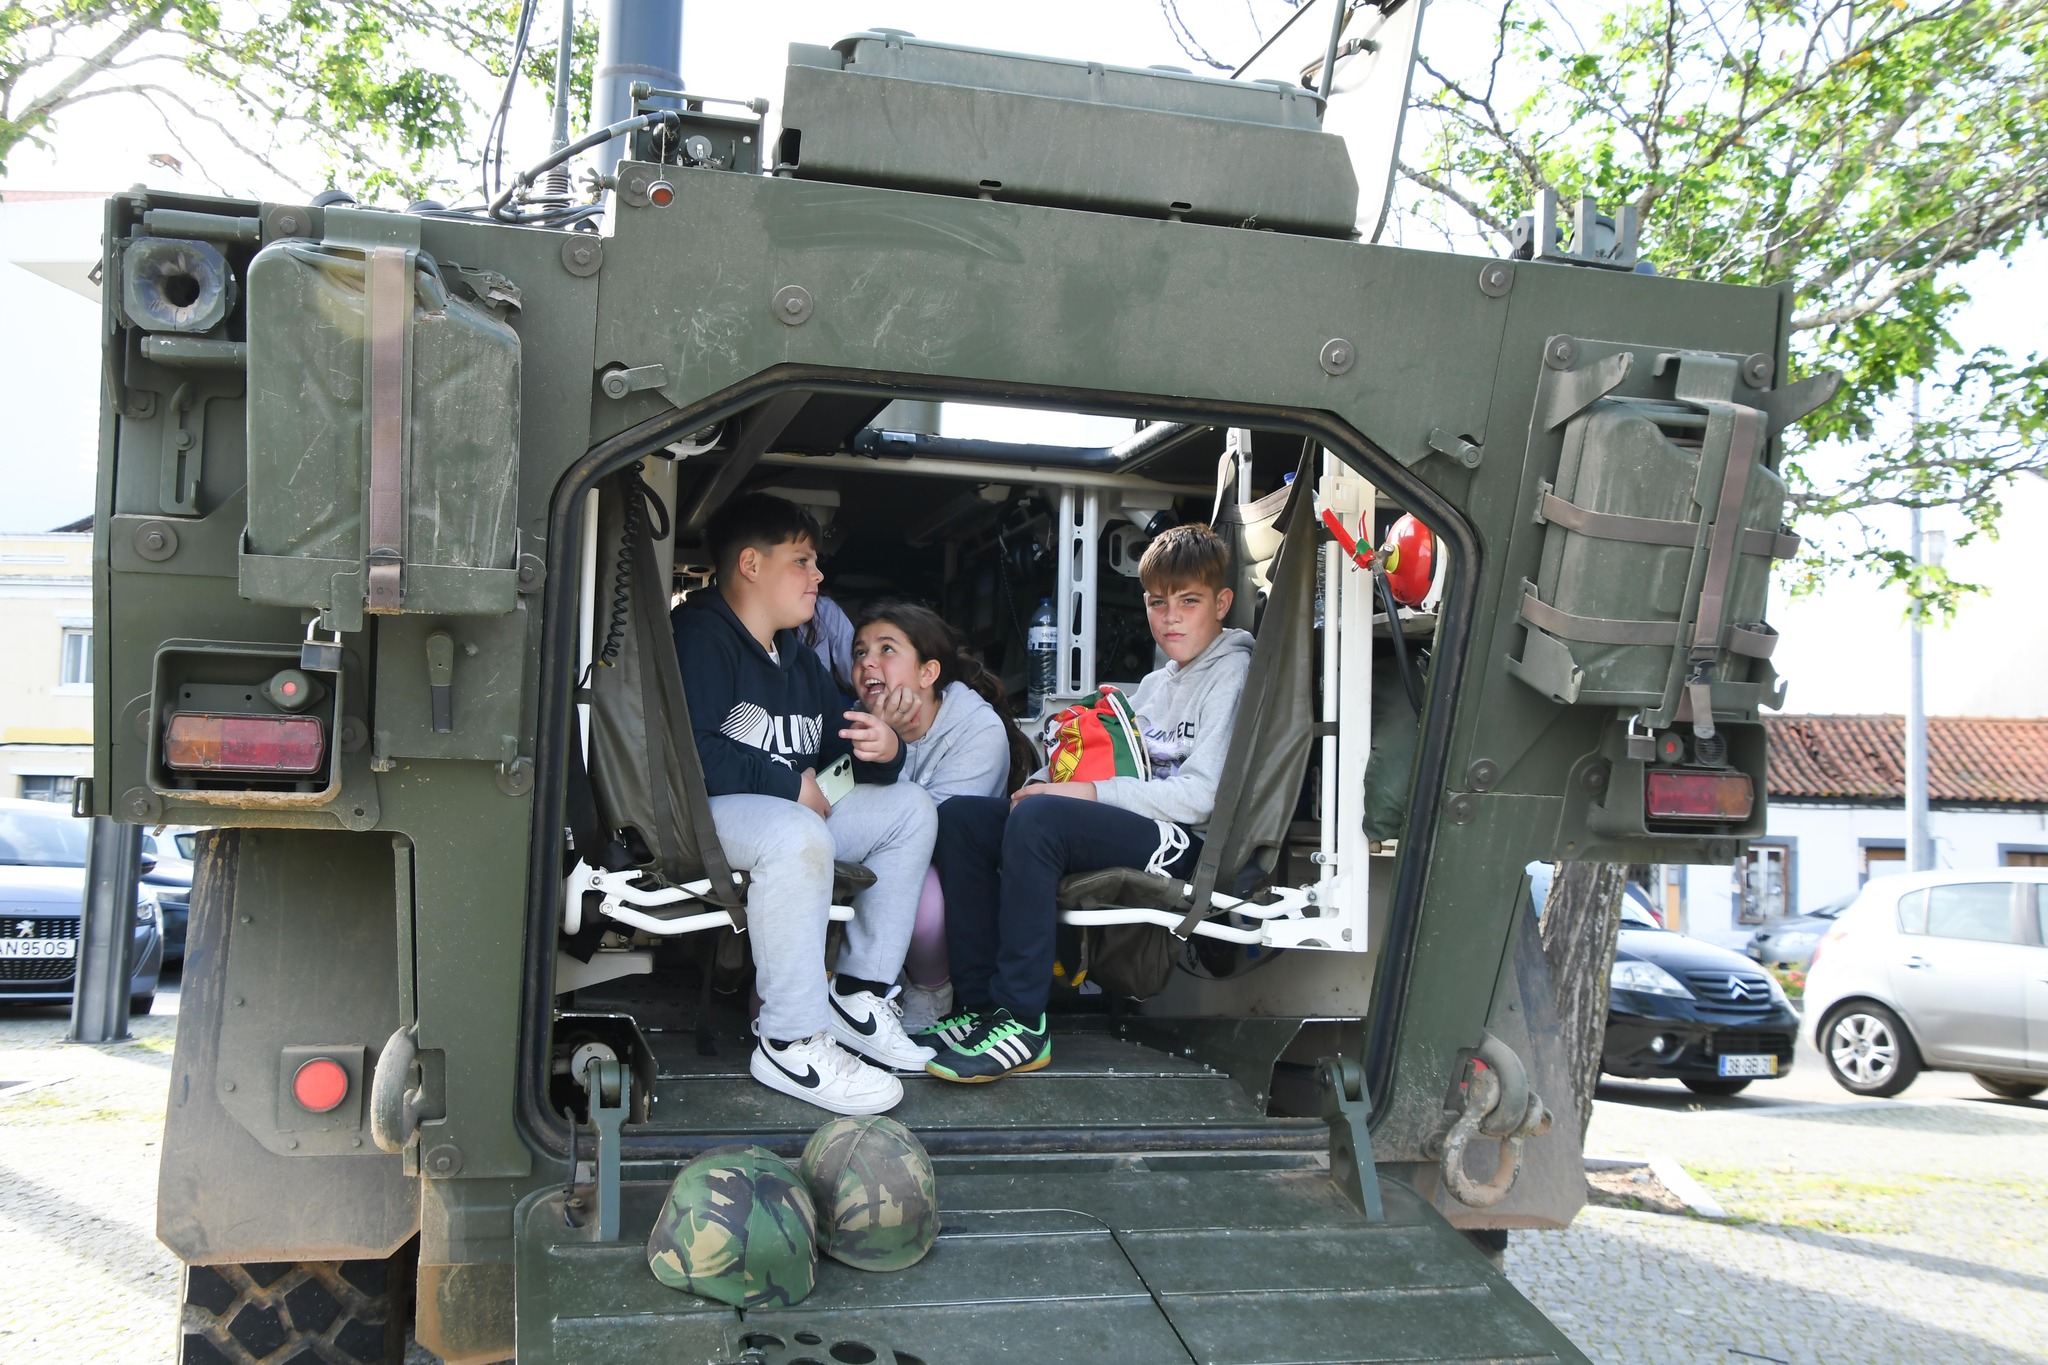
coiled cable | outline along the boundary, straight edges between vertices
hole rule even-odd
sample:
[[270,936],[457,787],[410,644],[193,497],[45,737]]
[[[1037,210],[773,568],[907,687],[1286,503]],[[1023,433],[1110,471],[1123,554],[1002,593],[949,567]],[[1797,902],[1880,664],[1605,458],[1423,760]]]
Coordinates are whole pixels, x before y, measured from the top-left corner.
[[596,662],[599,667],[614,667],[621,650],[629,618],[634,557],[651,508],[656,524],[655,539],[665,539],[670,533],[669,512],[658,495],[646,482],[636,465],[620,474],[620,488],[624,498],[622,535],[616,557],[609,618],[605,638]]

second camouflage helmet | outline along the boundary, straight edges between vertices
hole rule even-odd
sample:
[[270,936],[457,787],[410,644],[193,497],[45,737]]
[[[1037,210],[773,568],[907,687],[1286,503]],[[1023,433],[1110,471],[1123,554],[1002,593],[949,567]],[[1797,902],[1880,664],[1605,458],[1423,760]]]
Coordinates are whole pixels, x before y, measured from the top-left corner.
[[831,1257],[860,1269],[882,1271],[902,1269],[919,1261],[934,1245],[938,1223],[934,1174],[928,1154],[905,1126],[885,1115],[836,1118],[817,1129],[802,1154],[801,1171],[817,1206],[821,1248]]
[[650,1234],[646,1250],[649,1266],[662,1283],[741,1308],[794,1305],[811,1293],[815,1278],[817,1222],[812,1199],[802,1177],[785,1160],[759,1147],[722,1149],[697,1158],[679,1171]]

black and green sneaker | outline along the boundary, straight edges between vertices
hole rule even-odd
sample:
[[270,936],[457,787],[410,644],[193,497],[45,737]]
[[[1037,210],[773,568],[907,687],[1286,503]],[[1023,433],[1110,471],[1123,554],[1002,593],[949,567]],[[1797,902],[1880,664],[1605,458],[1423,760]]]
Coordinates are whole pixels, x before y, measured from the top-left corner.
[[985,1083],[1015,1072],[1037,1070],[1049,1064],[1052,1055],[1046,1018],[1042,1013],[1028,1026],[1000,1007],[983,1016],[979,1026],[958,1041],[940,1047],[936,1057],[925,1065],[928,1072],[946,1080],[965,1083]]
[[926,1046],[941,1050],[951,1047],[981,1027],[986,1012],[961,1007],[927,1027],[912,1034],[913,1039]]

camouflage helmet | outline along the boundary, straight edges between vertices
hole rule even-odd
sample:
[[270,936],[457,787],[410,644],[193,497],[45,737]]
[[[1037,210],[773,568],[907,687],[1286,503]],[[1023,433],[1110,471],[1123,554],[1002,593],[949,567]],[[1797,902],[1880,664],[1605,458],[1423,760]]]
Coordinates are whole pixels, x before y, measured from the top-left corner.
[[859,1269],[883,1271],[903,1269],[917,1262],[931,1249],[937,1233],[938,1217],[933,1168],[925,1149],[903,1124],[885,1116],[840,1117],[821,1126],[810,1139],[801,1158],[801,1171],[818,1209],[821,1247],[831,1257]]
[[649,1237],[646,1250],[649,1266],[661,1283],[742,1308],[796,1305],[812,1291],[815,1278],[817,1222],[812,1200],[803,1180],[787,1161],[759,1147],[732,1148],[710,1152],[690,1162],[677,1174]]

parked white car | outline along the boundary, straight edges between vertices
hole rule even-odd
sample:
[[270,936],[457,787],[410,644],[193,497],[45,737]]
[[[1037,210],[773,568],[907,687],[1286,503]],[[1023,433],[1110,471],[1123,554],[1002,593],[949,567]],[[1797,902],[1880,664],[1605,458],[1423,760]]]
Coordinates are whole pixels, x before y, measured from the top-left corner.
[[2026,1099],[2048,1088],[2048,881],[2048,869],[2002,868],[1896,875],[1871,881],[1822,938],[1805,987],[1805,1018],[1815,1045],[1837,1082],[1855,1094],[1881,1097],[1899,1094],[1924,1070],[1968,1071],[1993,1095]]

